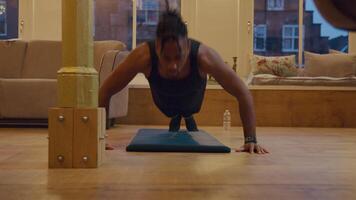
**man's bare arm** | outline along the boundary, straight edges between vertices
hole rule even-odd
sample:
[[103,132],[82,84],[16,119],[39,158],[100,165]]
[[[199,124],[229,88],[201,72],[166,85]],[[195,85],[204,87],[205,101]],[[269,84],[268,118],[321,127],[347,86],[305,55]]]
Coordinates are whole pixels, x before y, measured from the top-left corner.
[[225,64],[220,56],[217,52],[210,48],[202,44],[199,51],[199,65],[201,70],[207,73],[212,75],[215,79],[226,91],[232,95],[237,98],[239,105],[240,115],[243,125],[244,137],[251,136],[256,137],[256,128],[255,115],[252,95],[244,83],[229,66]]

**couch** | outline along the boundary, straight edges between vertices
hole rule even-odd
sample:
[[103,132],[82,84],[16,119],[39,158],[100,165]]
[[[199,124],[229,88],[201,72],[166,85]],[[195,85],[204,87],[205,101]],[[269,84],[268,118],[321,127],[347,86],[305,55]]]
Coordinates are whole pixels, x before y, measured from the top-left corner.
[[251,68],[252,70],[248,82],[251,85],[287,85],[310,86],[331,86],[354,87],[356,86],[356,54],[346,54],[331,50],[329,54],[318,54],[305,51],[304,54],[305,62],[303,67],[297,68],[294,55],[289,56],[269,57],[259,56],[255,55],[251,57]]
[[[48,119],[48,107],[56,107],[57,95],[57,72],[61,66],[61,41],[27,41],[17,40],[15,41],[0,41],[0,121],[10,122],[17,121],[21,123],[28,121]],[[99,73],[99,80],[101,84],[124,58],[126,45],[118,41],[101,41],[99,42],[94,42],[94,66]],[[126,115],[128,107],[128,89],[127,87],[111,98],[109,118],[114,119]]]

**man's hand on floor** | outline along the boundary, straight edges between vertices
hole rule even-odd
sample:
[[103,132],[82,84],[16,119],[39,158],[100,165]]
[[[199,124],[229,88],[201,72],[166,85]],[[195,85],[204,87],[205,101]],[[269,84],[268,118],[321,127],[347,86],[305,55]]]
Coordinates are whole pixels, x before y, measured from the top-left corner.
[[115,148],[109,144],[106,143],[105,146],[105,150],[114,150]]
[[241,147],[238,149],[236,149],[236,152],[248,152],[252,154],[254,153],[261,154],[266,154],[270,152],[268,151],[264,148],[258,144],[252,143],[248,143],[246,144],[245,144]]

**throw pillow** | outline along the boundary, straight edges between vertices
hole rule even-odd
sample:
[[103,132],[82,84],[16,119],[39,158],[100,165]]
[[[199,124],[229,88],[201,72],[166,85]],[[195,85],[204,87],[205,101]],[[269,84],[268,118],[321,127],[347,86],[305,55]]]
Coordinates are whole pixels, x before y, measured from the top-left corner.
[[261,74],[270,74],[283,77],[297,76],[298,75],[298,71],[296,66],[295,55],[288,56],[268,57],[263,56],[253,55],[251,59],[251,61],[252,71],[254,75]]
[[320,76],[334,77],[338,78],[345,77],[350,77],[355,75],[356,65],[356,54],[318,54],[305,51],[304,53],[305,59],[305,76],[315,77]]

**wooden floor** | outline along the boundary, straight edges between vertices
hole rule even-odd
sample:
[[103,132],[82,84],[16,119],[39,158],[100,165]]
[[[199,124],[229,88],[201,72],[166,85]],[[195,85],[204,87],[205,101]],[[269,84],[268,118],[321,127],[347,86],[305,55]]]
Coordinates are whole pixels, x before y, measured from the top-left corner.
[[[272,153],[267,155],[250,155],[246,153],[214,154],[188,153],[132,153],[125,152],[124,148],[139,127],[135,126],[118,126],[108,132],[108,141],[118,149],[106,153],[106,161],[99,169],[47,169],[47,129],[0,129],[0,199],[106,199],[167,199],[171,200],[176,199],[256,199],[261,200],[274,199],[320,199],[324,200],[347,199],[356,199],[356,129],[274,128],[259,128],[258,140]],[[214,135],[222,142],[232,147],[239,147],[242,142],[241,128],[234,128],[232,134],[224,133],[220,127],[204,127],[204,129]]]

